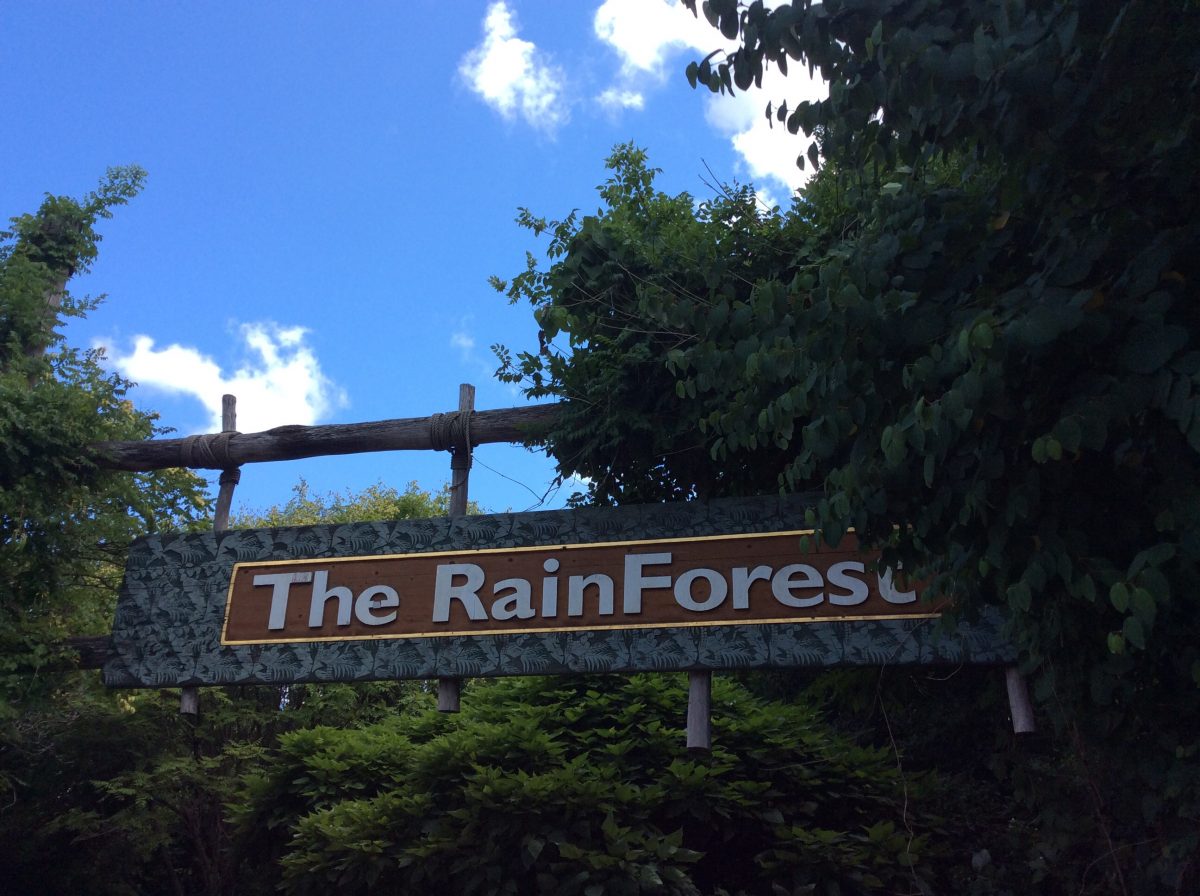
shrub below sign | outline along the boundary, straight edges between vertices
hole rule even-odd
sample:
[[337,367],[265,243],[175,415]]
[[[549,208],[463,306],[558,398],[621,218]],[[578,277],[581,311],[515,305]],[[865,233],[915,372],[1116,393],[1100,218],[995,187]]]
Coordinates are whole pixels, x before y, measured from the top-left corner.
[[475,683],[459,717],[428,713],[348,731],[320,728],[286,734],[266,776],[255,782],[239,821],[250,853],[276,856],[284,869],[282,888],[290,894],[361,893],[663,894],[809,892],[921,893],[933,884],[935,861],[950,855],[922,804],[929,782],[918,776],[902,777],[888,752],[858,747],[831,733],[810,707],[761,702],[729,678],[714,681],[717,735],[711,755],[684,755],[679,748],[687,690],[683,675],[621,677],[519,678]]

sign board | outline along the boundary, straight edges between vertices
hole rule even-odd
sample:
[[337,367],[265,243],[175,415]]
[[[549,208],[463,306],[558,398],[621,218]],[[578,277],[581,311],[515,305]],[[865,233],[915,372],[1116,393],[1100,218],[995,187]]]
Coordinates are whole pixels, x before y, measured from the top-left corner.
[[859,554],[851,536],[837,550],[822,546],[806,554],[804,540],[811,532],[790,532],[456,551],[314,560],[236,563],[232,572],[221,643],[226,645],[495,634],[805,622],[834,619],[866,620],[936,615],[935,608],[918,601],[917,591],[898,591],[887,574],[874,570],[876,555]]
[[560,511],[139,538],[132,549],[114,623],[114,657],[104,668],[109,686],[264,683],[533,674],[931,662],[1004,662],[1012,656],[993,617],[948,631],[935,607],[876,568],[876,556],[859,552],[852,537],[831,549],[795,526],[806,508],[801,498],[769,498],[706,503]]

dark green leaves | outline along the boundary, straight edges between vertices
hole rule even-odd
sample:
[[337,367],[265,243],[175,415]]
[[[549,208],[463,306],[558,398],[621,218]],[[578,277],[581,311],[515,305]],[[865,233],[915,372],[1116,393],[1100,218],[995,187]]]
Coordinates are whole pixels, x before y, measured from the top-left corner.
[[[1170,779],[1200,791],[1199,605],[1194,582],[1200,573],[1200,167],[1193,109],[1200,108],[1200,7],[1190,4],[864,2],[744,6],[738,19],[740,48],[719,63],[689,69],[689,79],[716,92],[747,84],[782,57],[808,65],[830,82],[830,97],[812,103],[775,95],[772,119],[809,138],[795,148],[818,172],[791,213],[766,221],[730,196],[691,213],[674,197],[609,193],[595,232],[580,232],[579,257],[603,257],[625,275],[604,277],[580,265],[555,271],[555,287],[535,299],[569,307],[576,354],[528,368],[537,385],[581,408],[549,442],[564,468],[591,476],[597,500],[640,500],[785,489],[815,492],[812,525],[832,534],[853,526],[969,607],[981,602],[1008,607],[1044,710],[1061,731],[1079,731],[1104,783],[1106,818],[1121,818],[1118,843],[1074,844],[1079,854],[1117,856],[1101,888],[1171,891],[1196,864],[1193,803],[1159,789],[1156,827],[1139,827],[1141,793]],[[706,4],[708,20],[729,34],[737,4]],[[1138,852],[1146,842],[1169,844],[1162,853]],[[1079,875],[1059,887],[1078,891]]]
[[377,877],[398,892],[640,894],[685,896],[718,891],[769,892],[772,886],[830,891],[872,878],[868,891],[897,892],[926,876],[925,852],[938,853],[918,802],[926,785],[911,777],[903,784],[885,752],[860,748],[828,732],[805,705],[761,702],[727,679],[714,680],[714,752],[705,758],[687,754],[681,747],[686,688],[682,677],[641,676],[602,682],[588,679],[514,679],[474,684],[458,717],[424,714],[349,731],[321,729],[288,734],[243,814],[248,825],[272,819],[284,871],[283,890],[297,894],[324,892],[332,875],[342,893],[369,893]]
[[1131,372],[1145,374],[1152,373],[1166,366],[1175,353],[1189,341],[1189,334],[1183,327],[1176,325],[1164,325],[1161,319],[1137,324],[1130,333],[1120,356],[1122,362]]

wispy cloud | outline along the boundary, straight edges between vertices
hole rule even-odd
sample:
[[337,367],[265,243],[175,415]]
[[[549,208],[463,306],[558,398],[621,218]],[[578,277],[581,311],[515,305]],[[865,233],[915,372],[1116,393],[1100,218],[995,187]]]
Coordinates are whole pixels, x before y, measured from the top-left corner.
[[453,332],[450,338],[450,342],[451,346],[459,351],[461,359],[465,363],[473,359],[476,342],[473,336],[463,330]]
[[484,40],[461,60],[459,72],[473,91],[508,120],[519,117],[535,128],[551,133],[568,120],[569,114],[563,96],[564,73],[533,43],[519,37],[514,13],[504,1],[489,5],[483,24]]
[[473,320],[472,315],[465,315],[456,322],[449,338],[449,346],[458,353],[460,363],[466,376],[477,377],[479,382],[489,382],[493,379],[496,366],[495,358],[488,352],[479,348],[479,343],[471,331]]
[[[701,16],[695,16],[676,0],[604,0],[592,21],[597,38],[617,53],[621,64],[616,83],[597,99],[610,110],[617,108],[615,98],[633,90],[634,83],[644,84],[647,74],[661,81],[672,73],[682,79],[685,55],[704,56],[715,50],[731,51],[737,44],[728,41]],[[764,115],[766,102],[787,100],[790,107],[803,100],[820,98],[828,93],[825,83],[810,78],[805,66],[796,65],[786,79],[776,70],[767,70],[761,88],[730,95],[711,95],[706,100],[706,118],[711,127],[728,137],[744,168],[743,173],[767,191],[784,189],[789,193],[800,187],[811,173],[798,169],[796,159],[807,147],[806,141],[791,134],[777,122],[773,128]],[[626,108],[643,108],[631,103]]]
[[228,393],[238,396],[238,426],[241,431],[257,431],[287,424],[313,424],[347,402],[345,393],[325,376],[313,351],[306,341],[308,331],[301,327],[283,327],[271,322],[243,323],[237,328],[247,359],[231,373],[224,372],[216,360],[195,348],[174,343],[159,349],[151,336],[137,335],[129,353],[110,347],[110,363],[123,375],[143,387],[196,398],[209,414],[209,431],[221,430],[221,395]]
[[597,96],[597,101],[602,107],[611,111],[618,111],[624,109],[640,110],[644,108],[645,102],[644,96],[640,91],[609,88]]

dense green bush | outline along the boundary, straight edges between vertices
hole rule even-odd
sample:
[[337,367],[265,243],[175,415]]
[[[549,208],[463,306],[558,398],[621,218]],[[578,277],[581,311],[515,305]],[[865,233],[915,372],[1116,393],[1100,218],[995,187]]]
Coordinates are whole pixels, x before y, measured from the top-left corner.
[[[278,870],[268,861],[236,849],[230,835],[229,805],[243,799],[243,777],[262,772],[280,733],[321,725],[350,727],[409,712],[413,703],[429,699],[414,682],[203,689],[199,719],[180,716],[178,690],[106,692],[94,672],[69,674],[64,670],[52,678],[42,701],[27,701],[5,729],[0,748],[0,774],[10,787],[0,810],[0,862],[4,864],[3,891],[21,896],[86,893],[98,896],[169,893],[185,896],[245,896],[274,893]],[[313,495],[301,481],[288,503],[236,520],[240,526],[291,525],[327,519],[352,520],[435,515],[445,500],[410,485],[403,491],[379,484],[358,493]],[[91,575],[87,601],[75,609],[92,611],[102,626],[108,624],[123,557],[122,542],[105,547],[106,564]],[[137,520],[124,524],[135,535]],[[80,565],[92,554],[71,558]]]
[[728,679],[714,682],[714,748],[711,754],[687,754],[682,733],[687,695],[683,676],[640,675],[627,678],[512,679],[475,684],[468,690],[460,716],[426,714],[388,720],[353,732],[321,728],[286,734],[265,776],[253,783],[238,816],[245,847],[281,858],[284,889],[291,894],[338,893],[572,894],[825,893],[917,893],[931,884],[934,823],[919,807],[927,782],[901,776],[893,757],[837,736],[807,707],[761,701]]

